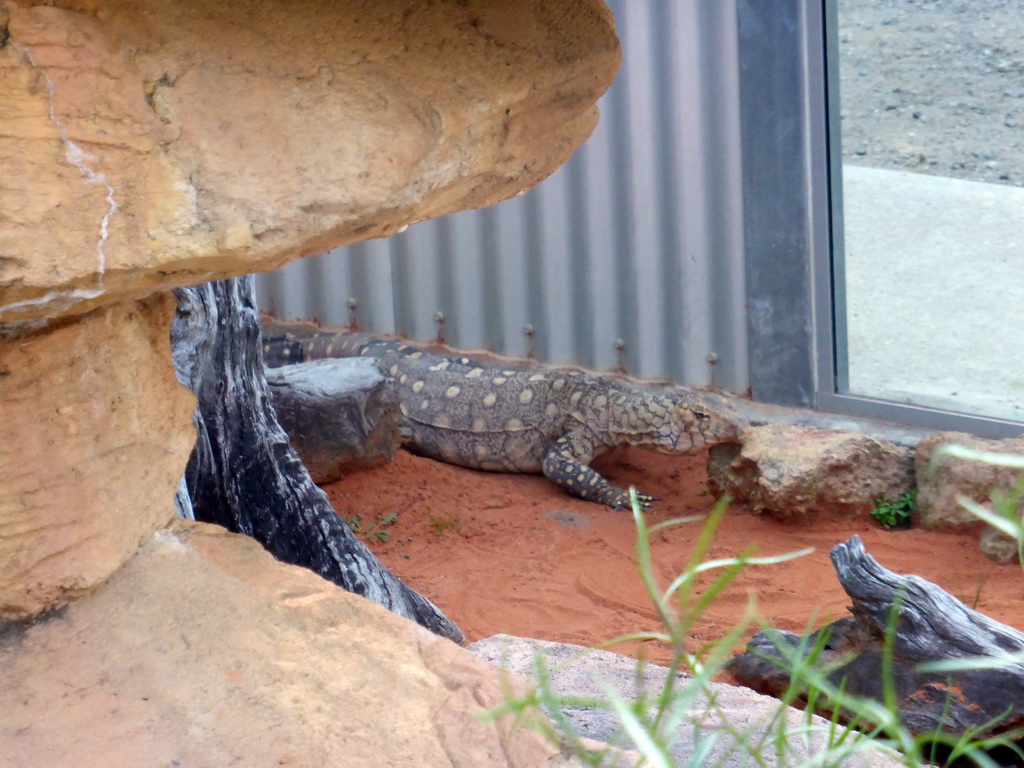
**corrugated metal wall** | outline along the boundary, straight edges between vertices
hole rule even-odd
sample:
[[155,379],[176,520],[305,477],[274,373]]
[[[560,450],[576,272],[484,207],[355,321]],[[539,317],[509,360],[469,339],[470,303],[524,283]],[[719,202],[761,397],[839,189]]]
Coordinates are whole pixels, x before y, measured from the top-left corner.
[[748,388],[739,127],[736,0],[612,0],[624,54],[622,71],[601,103],[602,119],[595,133],[570,162],[526,196],[493,207],[421,223],[390,239],[357,243],[258,277],[257,288],[261,307],[283,318],[313,318],[333,326],[347,323],[353,301],[361,328],[423,339],[435,338],[441,316],[447,341],[458,348],[486,347],[511,355],[531,354],[551,362],[576,362],[600,371],[623,361],[631,374],[740,391]]

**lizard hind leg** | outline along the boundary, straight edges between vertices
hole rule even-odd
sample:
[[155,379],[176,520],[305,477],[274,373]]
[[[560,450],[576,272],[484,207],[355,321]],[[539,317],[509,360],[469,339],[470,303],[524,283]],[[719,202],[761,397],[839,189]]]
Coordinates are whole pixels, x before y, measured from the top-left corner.
[[[628,509],[630,505],[629,491],[615,486],[588,465],[596,454],[594,443],[584,437],[571,433],[558,439],[552,446],[544,458],[542,469],[544,475],[569,493],[585,500],[609,506],[618,509]],[[655,499],[638,492],[637,499],[642,508],[648,508]]]

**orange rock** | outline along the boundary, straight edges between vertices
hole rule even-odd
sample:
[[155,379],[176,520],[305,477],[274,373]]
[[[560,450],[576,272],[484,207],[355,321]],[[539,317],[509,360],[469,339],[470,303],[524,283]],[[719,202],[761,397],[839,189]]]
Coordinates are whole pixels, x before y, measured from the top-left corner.
[[164,293],[144,302],[128,302],[96,311],[46,331],[0,343],[0,423],[4,424],[0,453],[0,620],[25,617],[62,603],[100,583],[135,551],[140,541],[175,516],[173,497],[196,436],[191,421],[195,398],[176,380],[170,357],[168,335],[174,301]]
[[583,766],[525,727],[510,731],[511,721],[481,722],[477,716],[502,702],[502,673],[461,648],[302,569],[276,562],[252,540],[204,524],[180,523],[149,537],[140,552],[103,586],[58,615],[6,635],[0,646],[0,735],[6,764],[14,766],[74,765],[83,768],[114,765],[377,766]]
[[9,36],[0,54],[0,167],[4,167],[0,227],[0,270],[0,323],[70,313],[167,288],[279,267],[287,261],[354,241],[389,235],[412,222],[497,202],[529,188],[554,171],[590,134],[599,116],[595,103],[614,78],[620,55],[611,14],[601,0],[525,0],[512,7],[499,0],[474,0],[460,4],[313,0],[298,7],[286,0],[227,0],[214,5],[160,0],[64,3],[60,8],[3,0],[0,16]]

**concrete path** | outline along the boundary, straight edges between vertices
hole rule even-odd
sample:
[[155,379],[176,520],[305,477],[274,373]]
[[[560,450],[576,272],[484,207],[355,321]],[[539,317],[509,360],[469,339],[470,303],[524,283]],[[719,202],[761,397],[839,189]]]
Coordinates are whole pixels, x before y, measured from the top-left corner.
[[850,393],[1024,422],[1024,188],[974,182],[922,174],[844,165],[845,253]]

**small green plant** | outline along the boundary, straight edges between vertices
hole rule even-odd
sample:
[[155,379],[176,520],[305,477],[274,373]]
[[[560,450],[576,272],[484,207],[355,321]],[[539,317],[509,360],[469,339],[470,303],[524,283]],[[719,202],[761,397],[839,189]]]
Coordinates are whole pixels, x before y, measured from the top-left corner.
[[888,528],[896,528],[908,526],[916,504],[917,489],[901,494],[896,500],[879,499],[875,507],[871,512],[872,517],[879,523]]
[[398,517],[397,512],[382,516],[378,515],[375,520],[364,523],[359,515],[353,515],[349,517],[342,517],[342,519],[354,533],[368,543],[376,541],[387,543],[389,539],[389,532],[385,529],[393,525]]
[[437,533],[442,534],[449,530],[455,533],[460,532],[462,525],[461,519],[457,513],[452,513],[445,515],[429,515],[428,522]]

